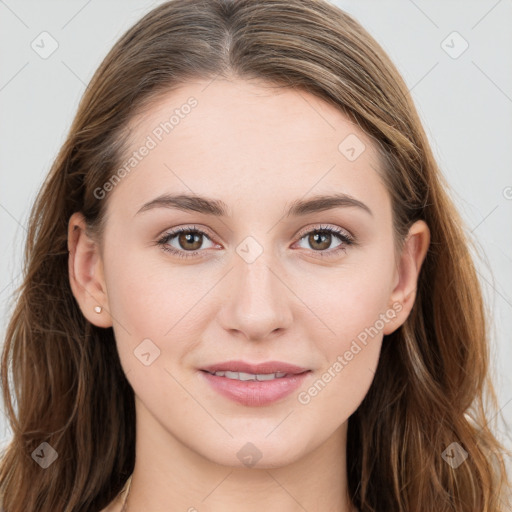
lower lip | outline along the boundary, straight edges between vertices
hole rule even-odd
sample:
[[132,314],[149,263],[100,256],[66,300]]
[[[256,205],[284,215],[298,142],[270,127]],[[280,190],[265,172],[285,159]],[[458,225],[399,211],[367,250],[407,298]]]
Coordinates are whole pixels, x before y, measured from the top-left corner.
[[214,375],[205,371],[201,371],[208,383],[218,392],[222,395],[240,404],[247,406],[264,406],[273,403],[290,394],[299,387],[310,373],[309,371],[267,381],[242,381]]

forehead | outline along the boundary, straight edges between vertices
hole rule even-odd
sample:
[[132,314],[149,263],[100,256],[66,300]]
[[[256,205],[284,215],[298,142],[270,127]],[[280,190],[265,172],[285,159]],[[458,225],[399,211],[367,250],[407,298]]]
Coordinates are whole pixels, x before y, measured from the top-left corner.
[[339,109],[302,90],[270,87],[267,83],[217,80],[191,82],[162,96],[142,115],[132,120],[130,153],[123,163],[129,162],[131,152],[140,153],[143,146],[151,147],[134,164],[127,176],[116,188],[114,196],[128,194],[134,199],[133,208],[138,208],[144,202],[165,191],[193,193],[224,199],[225,192],[231,197],[224,201],[231,204],[234,191],[241,206],[256,206],[267,199],[283,202],[312,194],[343,192],[368,202],[378,201],[386,192],[379,176],[380,163],[378,154],[370,138]]

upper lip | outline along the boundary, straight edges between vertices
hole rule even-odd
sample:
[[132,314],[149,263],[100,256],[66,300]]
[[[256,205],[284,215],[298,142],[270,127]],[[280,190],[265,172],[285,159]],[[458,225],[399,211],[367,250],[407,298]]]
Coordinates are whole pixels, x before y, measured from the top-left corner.
[[200,369],[212,373],[220,371],[225,371],[240,372],[254,374],[270,374],[279,372],[283,372],[287,374],[299,374],[310,370],[292,364],[279,361],[268,361],[256,364],[235,360],[214,364]]

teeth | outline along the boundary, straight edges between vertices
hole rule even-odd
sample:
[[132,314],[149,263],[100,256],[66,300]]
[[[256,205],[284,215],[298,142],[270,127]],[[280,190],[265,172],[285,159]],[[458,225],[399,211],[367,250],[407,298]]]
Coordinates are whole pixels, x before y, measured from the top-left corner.
[[276,378],[281,378],[287,375],[285,372],[278,372],[270,374],[253,374],[242,372],[218,371],[211,374],[231,379],[245,381],[251,380],[264,381],[272,380]]

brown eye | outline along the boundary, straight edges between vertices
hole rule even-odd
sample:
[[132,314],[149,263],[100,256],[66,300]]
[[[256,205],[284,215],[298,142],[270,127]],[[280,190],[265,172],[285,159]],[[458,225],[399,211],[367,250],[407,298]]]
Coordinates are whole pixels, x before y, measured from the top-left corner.
[[314,232],[308,236],[308,241],[313,249],[318,250],[326,250],[330,247],[332,239],[332,235],[326,232]]
[[[356,244],[354,237],[344,230],[343,229],[335,227],[322,226],[319,228],[304,232],[300,236],[299,242],[305,241],[309,247],[304,248],[308,248],[319,256],[323,257],[336,256],[341,251],[345,252],[349,246]],[[335,245],[332,245],[337,238],[339,242]]]
[[197,232],[188,231],[190,232],[181,232],[178,236],[177,240],[181,248],[189,250],[197,250],[201,248],[203,235]]
[[211,244],[210,247],[215,246],[207,234],[201,230],[194,228],[181,228],[171,232],[167,233],[157,242],[163,250],[180,257],[188,257],[195,256],[203,252],[203,249],[208,248],[203,246],[205,241]]

